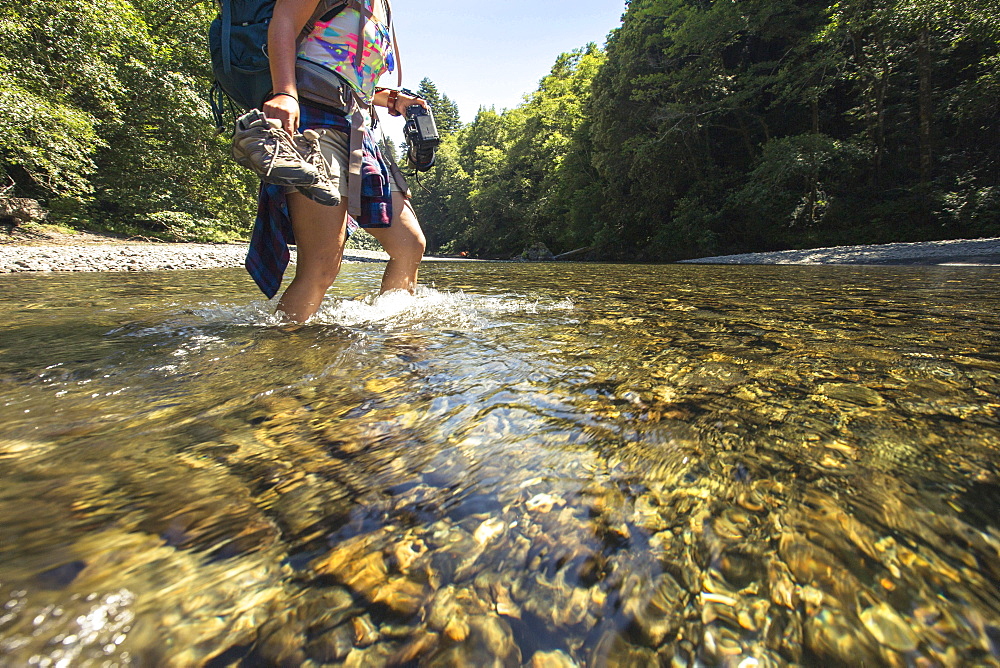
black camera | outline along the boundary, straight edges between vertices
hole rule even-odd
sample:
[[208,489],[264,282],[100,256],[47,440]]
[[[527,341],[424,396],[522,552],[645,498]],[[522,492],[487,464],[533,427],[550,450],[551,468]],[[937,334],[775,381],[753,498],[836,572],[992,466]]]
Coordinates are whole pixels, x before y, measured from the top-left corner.
[[423,172],[428,171],[435,163],[435,149],[441,142],[431,110],[415,103],[407,107],[405,113],[404,134],[408,145],[407,160],[417,171]]

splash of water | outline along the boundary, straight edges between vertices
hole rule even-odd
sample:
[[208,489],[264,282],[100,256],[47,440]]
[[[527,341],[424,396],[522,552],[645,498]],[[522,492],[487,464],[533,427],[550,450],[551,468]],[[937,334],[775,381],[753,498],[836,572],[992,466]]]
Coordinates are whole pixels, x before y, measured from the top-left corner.
[[[328,298],[314,316],[308,321],[308,325],[331,325],[363,330],[390,331],[413,328],[479,330],[511,324],[509,320],[497,316],[531,315],[553,311],[569,311],[575,307],[571,300],[546,301],[541,298],[511,293],[495,296],[440,291],[431,287],[419,286],[413,294],[400,289],[381,294],[361,295],[352,299]],[[275,327],[285,324],[275,311],[276,302],[272,300],[235,305],[212,302],[200,304],[197,308],[188,308],[159,324],[135,323],[110,330],[107,335],[135,337],[174,335],[188,329],[193,330],[185,338],[192,342],[206,339],[199,329],[214,326]]]
[[574,304],[568,299],[555,302],[544,302],[539,299],[513,294],[491,297],[455,292],[442,292],[430,287],[419,286],[413,294],[398,289],[379,295],[365,295],[352,300],[329,300],[310,321],[311,324],[325,324],[385,330],[419,327],[449,329],[478,330],[510,324],[497,316],[539,313],[545,311],[571,310]]

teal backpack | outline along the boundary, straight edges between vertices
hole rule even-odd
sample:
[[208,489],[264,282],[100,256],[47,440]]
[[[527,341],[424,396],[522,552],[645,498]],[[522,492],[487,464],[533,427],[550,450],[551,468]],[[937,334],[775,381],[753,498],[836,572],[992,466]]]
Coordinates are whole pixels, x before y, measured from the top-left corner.
[[[268,29],[276,0],[221,0],[220,14],[209,26],[209,47],[215,79],[211,95],[212,108],[218,127],[223,130],[223,109],[227,99],[238,108],[245,110],[261,107],[271,93],[272,87],[267,50]],[[308,35],[317,20],[329,20],[348,5],[360,6],[358,0],[320,0],[314,15],[303,29],[302,35]]]

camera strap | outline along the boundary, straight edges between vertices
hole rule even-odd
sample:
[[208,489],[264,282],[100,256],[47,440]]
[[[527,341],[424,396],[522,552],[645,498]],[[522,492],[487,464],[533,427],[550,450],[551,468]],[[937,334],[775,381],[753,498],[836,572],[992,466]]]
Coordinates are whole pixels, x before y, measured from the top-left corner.
[[390,176],[395,182],[406,199],[412,198],[412,192],[409,186],[407,179],[396,161],[390,153],[384,156],[389,164],[390,172]]
[[[350,118],[348,169],[348,213],[357,219],[361,213],[362,170],[364,159],[365,113],[371,114],[373,125],[376,119],[373,106],[351,85],[339,85],[343,80],[332,70],[322,65],[303,61],[297,68],[297,76],[305,98],[328,108],[341,108],[341,100],[344,114]],[[308,34],[324,16],[333,16],[346,6],[358,12],[357,41],[354,45],[353,64],[360,71],[365,46],[363,42],[367,21],[377,21],[366,0],[322,0],[303,33]],[[382,2],[385,12],[385,24],[390,33],[392,51],[394,55],[398,86],[402,87],[402,71],[390,0],[371,0],[375,2]],[[391,175],[406,196],[410,197],[410,190],[402,173],[391,156],[386,156]],[[327,71],[331,76],[332,82],[327,81]]]
[[[361,215],[362,171],[364,160],[365,111],[370,111],[374,123],[376,119],[373,107],[365,102],[357,93],[352,91],[354,96],[354,112],[350,115],[351,125],[349,140],[348,181],[348,213],[353,217],[357,218]],[[400,189],[403,195],[408,199],[413,195],[406,178],[391,154],[386,153],[382,156],[388,164],[390,176]]]

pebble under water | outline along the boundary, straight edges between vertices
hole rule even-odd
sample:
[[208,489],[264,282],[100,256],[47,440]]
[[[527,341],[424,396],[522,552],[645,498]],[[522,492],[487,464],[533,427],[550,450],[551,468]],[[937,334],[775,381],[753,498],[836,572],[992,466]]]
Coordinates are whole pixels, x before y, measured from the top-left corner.
[[381,266],[348,265],[312,325],[280,328],[242,271],[226,270],[137,274],[0,276],[0,665],[75,666],[733,666],[1000,666],[1000,271],[991,268],[663,266],[425,263],[420,293],[374,296]]

